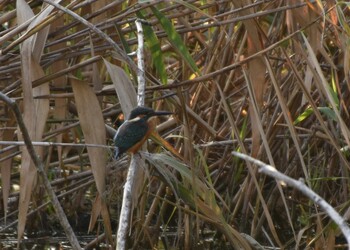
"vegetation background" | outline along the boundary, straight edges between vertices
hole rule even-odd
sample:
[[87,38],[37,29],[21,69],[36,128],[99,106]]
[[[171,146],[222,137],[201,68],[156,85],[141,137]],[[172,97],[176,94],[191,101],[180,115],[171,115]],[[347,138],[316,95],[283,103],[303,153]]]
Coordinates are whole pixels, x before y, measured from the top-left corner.
[[[339,230],[317,206],[298,192],[260,174],[253,165],[232,156],[231,151],[243,152],[274,166],[281,172],[296,179],[303,178],[306,184],[326,200],[348,220],[349,216],[349,156],[350,134],[349,128],[350,48],[349,3],[335,0],[211,1],[126,1],[122,0],[62,1],[63,11],[53,7],[49,1],[1,0],[0,5],[0,82],[1,92],[19,105],[31,140],[42,144],[34,148],[45,166],[45,171],[75,232],[88,232],[103,242],[115,243],[107,235],[116,233],[122,197],[122,191],[129,162],[129,155],[114,161],[112,142],[114,132],[123,120],[121,105],[123,98],[131,98],[137,87],[136,75],[137,71],[135,52],[137,48],[136,18],[142,19],[145,43],[146,105],[155,109],[174,111],[174,116],[158,119],[158,133],[167,140],[179,156],[151,141],[147,144],[150,154],[142,154],[146,158],[145,173],[133,201],[134,206],[130,228],[129,246],[135,248],[184,249],[281,248],[326,249],[347,248]],[[18,241],[25,235],[35,238],[43,232],[60,232],[61,228],[36,168],[26,148],[20,143],[23,139],[12,111],[6,103],[1,102],[0,158],[1,182],[1,232],[8,232],[17,226]],[[106,145],[86,147],[82,144]],[[103,221],[96,220],[102,213]],[[79,17],[89,22],[84,24]]]

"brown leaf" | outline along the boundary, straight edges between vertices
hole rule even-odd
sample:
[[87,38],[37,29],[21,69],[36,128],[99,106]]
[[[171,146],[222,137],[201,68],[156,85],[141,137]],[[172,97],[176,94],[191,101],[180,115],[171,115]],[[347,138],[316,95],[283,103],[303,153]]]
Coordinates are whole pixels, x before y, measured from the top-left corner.
[[22,24],[23,23],[34,16],[34,14],[29,5],[23,0],[18,0],[16,1],[17,11],[17,20],[18,24]]
[[[30,93],[28,88],[27,93],[31,95],[24,98],[24,121],[27,127],[30,136],[33,141],[40,141],[42,138],[49,110],[49,99],[38,99],[34,100],[33,97],[40,95],[49,95],[49,84],[44,84],[31,90],[34,93]],[[18,223],[18,239],[22,237],[24,231],[28,207],[32,191],[32,188],[36,179],[36,168],[33,163],[29,154],[25,147],[22,147],[22,161],[20,173],[20,195]],[[22,71],[22,74],[30,74],[31,79],[37,79],[45,74],[44,73],[40,66],[32,59],[30,64],[27,64],[27,67],[32,70],[30,72]],[[37,152],[40,156],[43,153],[40,147],[36,147]],[[31,81],[26,83],[31,87]],[[23,81],[23,89],[25,84]]]
[[132,109],[137,106],[137,98],[136,91],[130,79],[126,74],[124,70],[117,66],[111,63],[104,59],[104,62],[115,88],[122,110],[125,114],[129,114]]
[[[5,224],[6,224],[8,199],[11,185],[10,184],[11,173],[12,163],[12,158],[10,158],[1,162],[0,161],[1,179],[2,193],[3,197],[4,215]],[[4,130],[2,134],[1,135],[0,140],[7,141],[12,141],[14,137],[14,130],[10,129],[11,130]],[[13,148],[13,149],[7,151],[2,154],[2,157],[5,157],[15,152],[17,148]],[[11,127],[15,126],[15,122],[13,116],[9,122],[7,122],[7,127]]]
[[90,220],[88,231],[89,234],[93,229],[94,228],[97,221],[99,214],[100,216],[102,203],[101,201],[101,197],[98,192],[92,205]]
[[[38,62],[40,58],[41,53],[36,53],[36,59],[33,58],[33,48],[35,48],[35,40],[33,36],[22,43],[20,54],[21,52],[21,68],[22,78],[23,100],[23,118],[28,130],[30,136],[33,141],[41,141],[49,110],[49,100],[40,99],[34,100],[34,97],[38,95],[49,95],[49,86],[47,83],[33,89],[32,86],[32,81],[44,76],[44,72]],[[18,239],[22,238],[24,231],[29,203],[31,196],[33,186],[36,180],[36,169],[25,147],[22,147],[22,160],[20,172],[20,193],[19,204],[18,227]],[[17,13],[19,25],[34,16],[34,14],[27,3],[22,0],[17,0]],[[43,152],[38,151],[39,155]],[[20,133],[18,138],[21,138]],[[45,42],[41,40],[40,43]]]
[[[75,78],[69,78],[70,82],[72,86],[81,127],[83,132],[86,144],[98,144],[102,145],[106,144],[106,133],[103,115],[97,97],[90,86],[86,83]],[[99,194],[96,198],[91,217],[89,229],[93,226],[99,213],[102,215],[104,222],[106,233],[110,242],[112,239],[112,234],[109,215],[106,203],[99,197],[103,197],[106,185],[105,182],[105,177],[106,173],[105,169],[107,161],[107,153],[104,148],[96,147],[88,147],[87,149],[94,177]]]
[[[260,56],[248,62],[248,72],[258,107],[258,108],[262,108],[263,104],[263,99],[266,87],[265,78],[266,67],[261,57]],[[263,49],[262,40],[263,35],[260,33],[262,29],[259,30],[258,25],[252,18],[247,20],[243,21],[245,28],[247,32],[247,56],[257,53]],[[260,134],[257,126],[256,117],[260,117],[260,114],[256,114],[252,107],[253,103],[250,103],[249,108],[250,117],[252,126],[252,156],[257,156],[260,147],[261,141]],[[249,1],[245,0],[241,0],[234,4],[238,6],[244,6],[249,4]],[[246,9],[241,12],[241,15],[248,15],[253,13],[255,11],[252,9]]]
[[[75,78],[70,78],[69,80],[72,85],[77,109],[80,123],[84,136],[86,143],[91,144],[95,144],[106,145],[106,133],[104,121],[101,109],[97,98],[95,94],[88,84]],[[87,149],[92,169],[93,174],[95,179],[97,188],[100,195],[103,195],[105,188],[105,170],[107,158],[107,153],[104,148],[96,147],[88,147]]]
[[[66,118],[67,108],[67,100],[62,98],[56,98],[54,101],[53,115],[55,119],[62,120]],[[67,79],[65,75],[62,75],[52,80],[53,86],[58,88],[62,88],[66,87],[67,83]],[[50,68],[52,72],[58,72],[65,69],[67,65],[65,61],[59,60],[54,63],[51,68]],[[57,19],[50,27],[52,32],[54,32],[64,25],[64,19]],[[63,147],[58,145],[57,150],[59,162],[59,165],[62,169],[63,161],[62,153],[63,151]],[[56,44],[52,46],[52,50],[57,50],[64,49],[65,45],[61,43],[60,44]],[[59,133],[56,137],[56,142],[61,143],[63,138],[63,133]],[[63,123],[58,123],[54,125],[57,130],[63,127]],[[60,37],[66,35],[63,32]]]
[[106,203],[102,198],[101,200],[101,196],[97,193],[96,197],[93,203],[88,231],[89,232],[91,232],[95,226],[96,223],[99,215],[101,214],[104,221],[105,229],[107,234],[107,238],[110,243],[114,242],[113,241],[112,234],[112,230],[110,222],[110,218],[107,204]]
[[181,154],[169,143],[164,139],[155,131],[151,133],[151,139],[159,144],[178,157],[183,160],[183,158]]

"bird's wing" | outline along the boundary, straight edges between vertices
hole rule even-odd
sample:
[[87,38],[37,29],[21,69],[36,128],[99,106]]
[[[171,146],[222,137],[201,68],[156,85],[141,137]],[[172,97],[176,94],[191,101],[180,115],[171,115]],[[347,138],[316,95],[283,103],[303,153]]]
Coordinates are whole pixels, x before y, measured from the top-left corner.
[[140,125],[139,123],[129,122],[127,121],[121,125],[118,130],[114,139],[115,146],[116,146],[125,152],[126,151],[138,142],[142,140],[142,139],[146,134],[148,129],[148,125]]

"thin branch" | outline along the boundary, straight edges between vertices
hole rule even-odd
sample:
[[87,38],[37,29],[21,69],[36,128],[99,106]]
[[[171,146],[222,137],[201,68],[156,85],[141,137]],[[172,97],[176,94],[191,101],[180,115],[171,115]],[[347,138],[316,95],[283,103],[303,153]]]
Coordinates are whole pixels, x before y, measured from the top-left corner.
[[[79,147],[91,147],[104,148],[108,148],[112,149],[116,147],[112,146],[109,146],[100,144],[96,144],[70,143],[66,143],[48,142],[37,142],[33,141],[32,144],[34,146],[45,146],[49,147],[54,146],[60,146]],[[20,146],[24,146],[26,145],[25,141],[0,141],[0,145],[9,145]],[[7,151],[6,147],[5,149],[0,150],[0,154],[4,152],[2,151]]]
[[[89,187],[90,185],[94,184],[94,180],[93,179],[83,182],[85,183],[77,187],[71,188],[68,191],[57,195],[57,198],[60,199],[65,197],[75,192],[80,190],[85,187]],[[27,213],[27,218],[36,213],[42,209],[46,207],[50,204],[50,201],[46,202],[44,202],[44,203],[37,207],[33,210]],[[17,219],[8,224],[0,229],[0,233],[6,232],[6,231],[15,226],[18,224],[18,217]],[[14,212],[18,212],[18,209],[17,211]],[[92,175],[92,173],[89,174]]]
[[113,39],[94,25],[85,19],[74,12],[55,2],[51,0],[45,0],[43,1],[55,7],[65,13],[73,17],[73,18],[81,23],[87,27],[94,32],[109,44],[111,45],[113,49],[117,52],[126,63],[130,66],[133,71],[137,72],[137,67],[133,61],[117,44]]
[[[132,209],[133,194],[133,190],[135,190],[135,183],[138,176],[140,176],[140,172],[143,168],[137,167],[142,165],[142,158],[137,154],[132,156],[130,166],[129,168],[126,182],[124,186],[123,199],[118,228],[116,250],[122,250],[126,249],[126,245],[129,225],[130,225],[130,216]],[[144,106],[145,96],[145,80],[143,50],[143,38],[143,31],[142,27],[141,20],[138,19],[134,22],[136,23],[138,39],[139,44],[137,52],[138,62],[138,66],[139,70],[137,70],[138,82],[138,98],[137,102],[139,106]]]
[[53,190],[49,180],[45,172],[44,168],[44,164],[38,156],[35,150],[27,129],[25,125],[23,120],[22,115],[16,103],[10,98],[5,95],[0,91],[0,99],[6,103],[10,107],[14,114],[17,121],[19,127],[22,133],[25,145],[32,160],[38,171],[40,177],[41,177],[47,193],[52,204],[55,210],[57,216],[65,232],[65,233],[69,240],[73,249],[81,249],[77,238],[72,229],[64,212],[54,191]]
[[259,172],[263,173],[278,180],[285,182],[288,185],[298,190],[314,202],[319,205],[340,228],[348,243],[350,246],[350,229],[343,217],[339,215],[339,213],[328,203],[321,197],[312,190],[306,185],[301,178],[299,181],[289,177],[280,172],[274,167],[249,156],[238,152],[232,152],[233,155],[245,160],[251,162],[255,164],[259,167]]
[[206,74],[201,75],[193,79],[190,79],[179,82],[175,82],[169,85],[164,85],[149,87],[148,90],[154,91],[164,89],[171,89],[178,88],[183,86],[195,84],[210,80],[224,73],[235,69],[241,67],[246,64],[250,61],[273,50],[284,42],[288,41],[318,21],[321,18],[317,18],[299,29],[291,33],[283,38],[263,49],[249,56],[248,56],[241,60],[219,69]]

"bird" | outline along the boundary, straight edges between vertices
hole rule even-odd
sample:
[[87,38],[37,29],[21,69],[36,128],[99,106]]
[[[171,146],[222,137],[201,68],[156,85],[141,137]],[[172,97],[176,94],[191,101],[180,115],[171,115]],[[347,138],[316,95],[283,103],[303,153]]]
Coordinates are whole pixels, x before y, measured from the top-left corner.
[[149,137],[155,128],[154,123],[150,122],[150,118],[157,116],[169,115],[173,112],[163,111],[156,111],[150,108],[146,107],[136,106],[130,113],[127,120],[119,127],[113,139],[115,148],[114,158],[117,159],[125,152],[134,154],[137,153],[143,144]]

